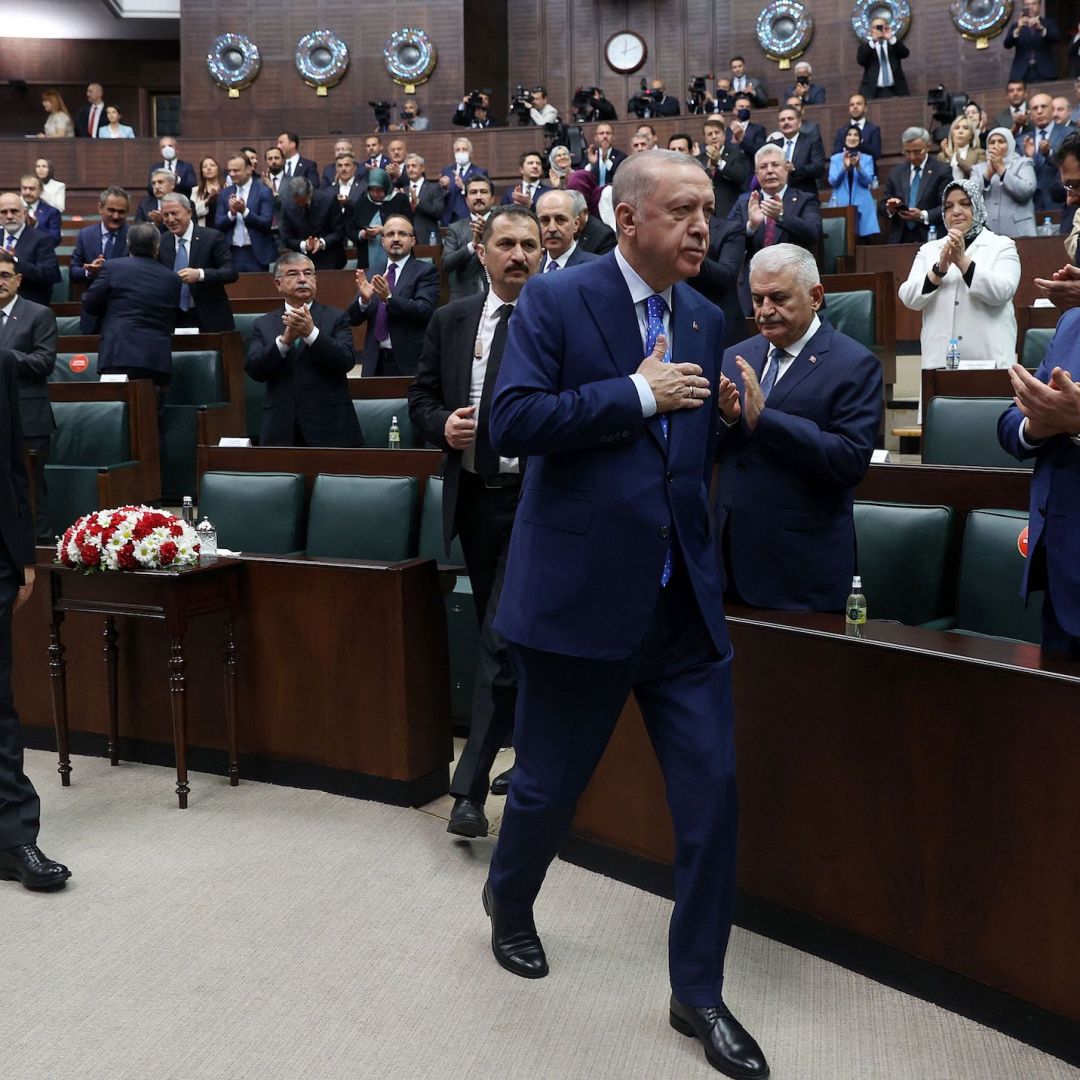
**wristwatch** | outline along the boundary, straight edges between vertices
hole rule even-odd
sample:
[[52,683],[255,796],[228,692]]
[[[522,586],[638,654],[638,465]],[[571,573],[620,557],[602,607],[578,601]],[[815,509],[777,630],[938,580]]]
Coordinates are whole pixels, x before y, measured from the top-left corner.
[[1070,436],[1070,440],[1074,445],[1080,446],[1080,434],[1075,434]]

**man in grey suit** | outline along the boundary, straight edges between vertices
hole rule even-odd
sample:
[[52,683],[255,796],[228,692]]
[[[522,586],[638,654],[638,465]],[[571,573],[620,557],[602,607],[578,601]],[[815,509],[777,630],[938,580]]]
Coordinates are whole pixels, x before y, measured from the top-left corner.
[[577,226],[577,215],[572,192],[561,190],[545,190],[536,202],[536,214],[540,221],[542,242],[545,252],[540,272],[548,272],[595,260],[600,257],[582,248],[575,238]]
[[45,471],[51,435],[55,425],[47,391],[47,381],[55,366],[57,349],[57,325],[55,316],[50,308],[27,300],[17,294],[21,280],[15,257],[6,251],[0,251],[0,349],[11,351],[15,360],[21,424],[26,449],[30,451],[35,484],[35,533],[38,543],[51,542],[48,524]]
[[483,291],[486,287],[486,277],[476,250],[492,205],[495,188],[487,175],[477,175],[466,183],[465,197],[470,217],[451,223],[444,238],[442,268],[449,278],[449,300],[457,300]]

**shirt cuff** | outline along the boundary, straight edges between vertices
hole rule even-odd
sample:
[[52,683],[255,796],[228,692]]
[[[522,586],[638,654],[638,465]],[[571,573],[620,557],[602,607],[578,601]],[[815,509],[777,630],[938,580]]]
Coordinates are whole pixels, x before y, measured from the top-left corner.
[[657,406],[655,397],[644,375],[637,373],[628,376],[634,384],[638,394],[644,419],[648,419],[657,413]]
[[923,224],[929,224],[928,212],[924,209],[921,213],[921,220]]
[[304,338],[305,343],[310,347],[314,344],[319,335],[319,329],[316,325],[311,333],[311,334]]
[[281,356],[283,357],[287,355],[290,346],[284,342],[283,338],[280,334],[276,339],[275,343]]
[[1027,451],[1034,451],[1042,444],[1043,440],[1032,441],[1027,438],[1027,418],[1023,417],[1018,429],[1018,440],[1021,448]]
[[201,268],[198,268],[199,278],[200,283],[205,280],[205,270]]

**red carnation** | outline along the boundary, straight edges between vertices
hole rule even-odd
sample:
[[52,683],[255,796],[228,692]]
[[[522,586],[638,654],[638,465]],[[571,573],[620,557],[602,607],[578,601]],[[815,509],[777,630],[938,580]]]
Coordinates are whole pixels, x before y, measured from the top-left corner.
[[140,521],[135,526],[133,530],[133,538],[137,540],[141,540],[148,536],[152,530],[153,527],[144,521]]
[[118,565],[123,569],[133,569],[137,568],[137,561],[134,554],[134,545],[130,540],[118,551],[117,556]]
[[83,544],[80,548],[80,552],[83,564],[88,567],[97,566],[100,561],[100,552],[98,548],[90,544]]
[[178,538],[183,535],[183,531],[182,527],[178,524],[171,525],[169,530],[171,535]]

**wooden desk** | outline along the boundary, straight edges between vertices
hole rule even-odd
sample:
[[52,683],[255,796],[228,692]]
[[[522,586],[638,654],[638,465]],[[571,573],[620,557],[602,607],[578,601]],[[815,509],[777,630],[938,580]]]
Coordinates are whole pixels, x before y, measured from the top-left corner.
[[187,707],[184,641],[190,619],[203,614],[224,613],[224,639],[225,707],[228,753],[227,773],[232,787],[238,784],[237,743],[237,702],[238,674],[234,625],[238,610],[238,583],[241,563],[223,558],[189,570],[82,573],[47,561],[36,567],[47,578],[51,613],[48,652],[53,711],[62,786],[69,786],[72,769],[70,762],[65,647],[61,640],[61,627],[67,612],[79,612],[104,616],[104,647],[109,726],[107,747],[111,765],[119,766],[119,713],[116,617],[163,621],[169,640],[168,682],[177,775],[176,792],[181,810],[187,808],[189,790],[187,764]]

